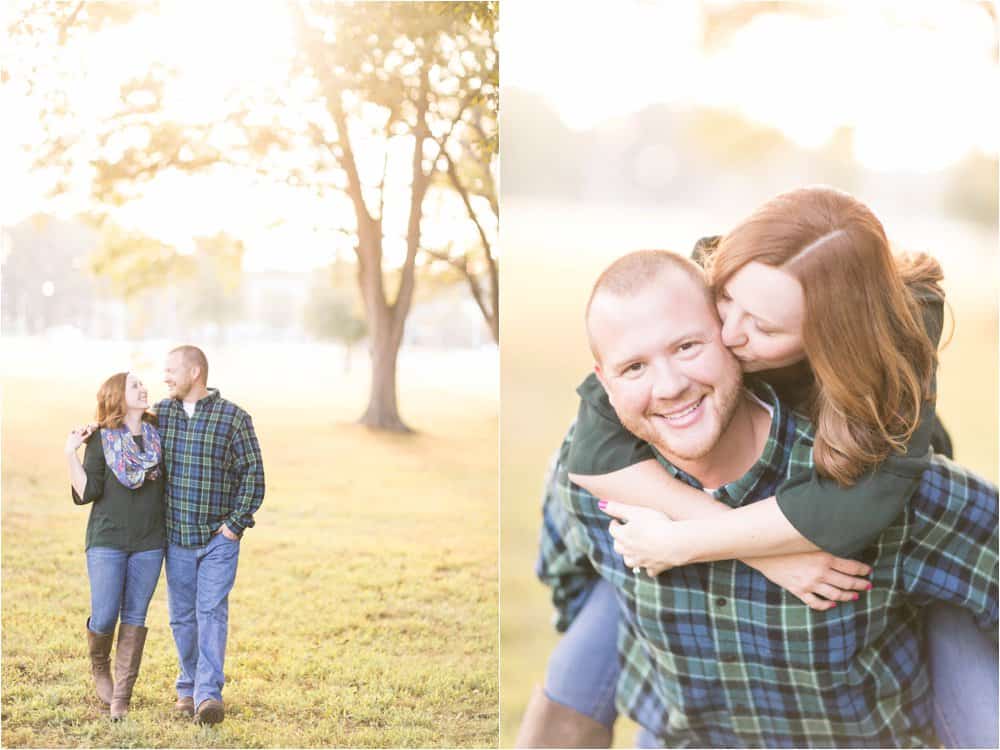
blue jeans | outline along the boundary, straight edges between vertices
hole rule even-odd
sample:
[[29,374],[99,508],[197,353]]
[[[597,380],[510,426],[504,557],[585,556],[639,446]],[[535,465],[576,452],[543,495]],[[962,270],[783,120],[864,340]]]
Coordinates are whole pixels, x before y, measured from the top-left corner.
[[998,650],[995,631],[992,637],[978,628],[967,611],[950,605],[936,604],[927,608],[925,616],[926,639],[934,698],[934,725],[939,739],[946,748],[998,748]]
[[228,628],[228,595],[235,582],[240,544],[216,533],[205,546],[189,548],[171,543],[167,547],[166,562],[170,623],[179,659],[179,674],[175,687],[179,697],[193,697],[196,707],[208,699],[220,700],[225,679],[223,670]]
[[131,553],[107,547],[92,547],[86,551],[87,568],[91,591],[91,612],[89,628],[93,633],[104,634],[113,633],[119,620],[124,624],[144,626],[148,608],[159,578],[164,552],[162,548],[141,552]]
[[[935,730],[946,748],[998,748],[998,649],[994,638],[978,629],[968,611],[936,602],[925,609],[925,633],[934,699]],[[550,657],[545,686],[548,697],[610,726],[615,721],[614,690],[618,678],[617,641],[618,605],[611,585],[601,578],[594,586],[583,607]],[[646,729],[641,729],[635,740],[638,748],[658,747],[656,738]]]
[[593,586],[581,610],[560,640],[549,659],[544,688],[547,697],[590,717],[610,728],[616,719],[615,692],[620,669],[617,650],[619,611],[613,585],[600,578]]

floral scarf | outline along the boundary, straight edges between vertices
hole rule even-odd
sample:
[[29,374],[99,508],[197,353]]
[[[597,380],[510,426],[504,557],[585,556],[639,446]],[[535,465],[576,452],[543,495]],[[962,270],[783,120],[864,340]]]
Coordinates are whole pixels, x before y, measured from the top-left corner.
[[159,466],[162,454],[160,437],[157,429],[147,422],[142,421],[142,433],[144,450],[140,451],[126,424],[114,429],[101,428],[100,432],[106,463],[122,485],[135,490],[143,484],[149,471],[149,479],[154,480],[159,476]]

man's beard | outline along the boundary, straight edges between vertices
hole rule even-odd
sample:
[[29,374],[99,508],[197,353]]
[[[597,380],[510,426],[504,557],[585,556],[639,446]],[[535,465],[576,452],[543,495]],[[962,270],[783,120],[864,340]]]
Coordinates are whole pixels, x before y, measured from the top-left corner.
[[190,393],[193,384],[191,383],[184,384],[176,383],[173,389],[175,399],[182,400]]
[[[642,418],[622,420],[624,426],[631,432],[654,447],[667,459],[672,461],[687,462],[703,459],[713,451],[724,433],[729,427],[736,413],[742,391],[742,373],[735,368],[733,380],[714,387],[709,393],[703,394],[702,398],[712,402],[711,408],[708,403],[703,403],[699,408],[704,409],[713,408],[718,416],[718,428],[711,434],[706,435],[699,441],[691,443],[668,429],[659,429],[655,420],[660,419],[649,416],[658,413],[655,409],[651,409]],[[701,419],[709,419],[709,414],[702,414]]]

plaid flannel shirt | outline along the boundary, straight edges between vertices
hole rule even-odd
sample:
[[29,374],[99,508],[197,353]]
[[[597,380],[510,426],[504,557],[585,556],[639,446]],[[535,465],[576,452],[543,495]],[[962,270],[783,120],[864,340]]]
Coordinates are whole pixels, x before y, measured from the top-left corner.
[[[971,610],[980,627],[997,630],[997,488],[944,458],[935,457],[903,512],[859,558],[873,566],[873,589],[826,612],[816,612],[745,564],[733,560],[678,567],[652,578],[626,568],[608,532],[609,517],[598,509],[596,498],[569,480],[561,461],[557,463],[544,501],[544,520],[537,573],[552,589],[559,629],[571,623],[595,574],[614,584],[621,611],[618,645],[622,669],[617,687],[617,708],[657,735],[667,747],[761,747],[924,747],[933,743],[928,669],[921,654],[922,624],[919,607],[938,599]],[[734,507],[771,496],[784,477],[811,466],[813,431],[806,419],[782,407],[771,389],[762,383],[759,395],[775,409],[763,455],[745,476],[714,491],[714,497]],[[676,477],[700,489],[698,481],[661,460]],[[559,454],[564,460],[573,431],[572,427]]]
[[166,528],[169,541],[187,548],[206,545],[214,532],[225,522],[236,535],[255,524],[253,515],[262,503],[265,489],[263,465],[260,449],[249,414],[220,396],[218,390],[209,388],[209,395],[198,401],[193,415],[189,419],[180,400],[164,399],[156,407],[167,477],[166,496]]

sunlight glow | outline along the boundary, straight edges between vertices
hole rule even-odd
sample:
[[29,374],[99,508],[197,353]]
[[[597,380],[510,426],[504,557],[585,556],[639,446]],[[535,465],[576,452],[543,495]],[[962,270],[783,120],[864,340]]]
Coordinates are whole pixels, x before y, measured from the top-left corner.
[[[995,30],[988,13],[974,3],[927,0],[869,0],[865,2],[816,4],[831,11],[826,17],[773,12],[756,17],[712,53],[700,46],[708,4],[688,0],[660,3],[626,0],[611,6],[588,7],[564,2],[534,3],[527,0],[508,0],[504,7],[507,42],[518,50],[504,60],[504,84],[542,93],[569,128],[588,129],[661,102],[736,110],[748,119],[779,129],[797,145],[811,149],[824,145],[839,127],[854,128],[855,157],[867,168],[906,171],[930,171],[952,166],[974,148],[995,155],[1000,144],[1000,106],[995,95],[1000,81],[993,55]],[[730,7],[733,2],[714,2],[712,7]],[[562,29],[555,41],[551,36],[553,27]],[[607,33],[612,26],[622,33]]]
[[[120,87],[141,71],[153,70],[154,77],[167,78],[163,109],[170,120],[189,124],[213,123],[212,145],[223,149],[244,139],[239,126],[227,127],[222,120],[237,104],[248,107],[250,123],[265,126],[273,122],[293,130],[317,118],[316,88],[304,79],[288,76],[296,47],[294,27],[284,0],[212,0],[163,0],[156,14],[140,16],[127,24],[69,41],[59,57],[40,71],[40,89],[69,91],[74,103],[74,121],[86,144],[92,145],[101,122],[118,110]],[[140,231],[190,254],[196,247],[196,238],[224,231],[244,241],[246,270],[305,270],[330,263],[337,255],[350,254],[356,241],[354,209],[346,195],[329,189],[322,197],[314,190],[269,182],[249,169],[221,166],[196,176],[169,169],[140,187],[140,196],[115,212],[115,220],[125,228]],[[0,147],[8,172],[0,190],[0,223],[13,224],[43,209],[67,218],[87,208],[86,190],[75,190],[53,202],[43,199],[45,176],[32,169],[32,154],[27,150],[37,137],[39,103],[6,86],[0,89],[10,140]],[[391,138],[388,144],[388,164],[382,162],[387,143],[371,129],[385,118],[385,112],[367,105],[350,127],[370,212],[378,215],[377,187],[385,170],[385,256],[388,264],[403,262],[409,199],[409,170],[413,141],[410,137]],[[114,145],[120,150],[149,147],[148,132],[138,129],[124,134]],[[447,208],[442,222],[468,222],[454,196],[435,200]],[[434,236],[465,236],[465,230],[439,228]],[[340,175],[325,175],[331,185],[342,185]],[[80,173],[78,184],[87,185],[90,176]],[[439,220],[425,214],[425,223],[431,227]],[[180,155],[193,154],[186,146]]]

